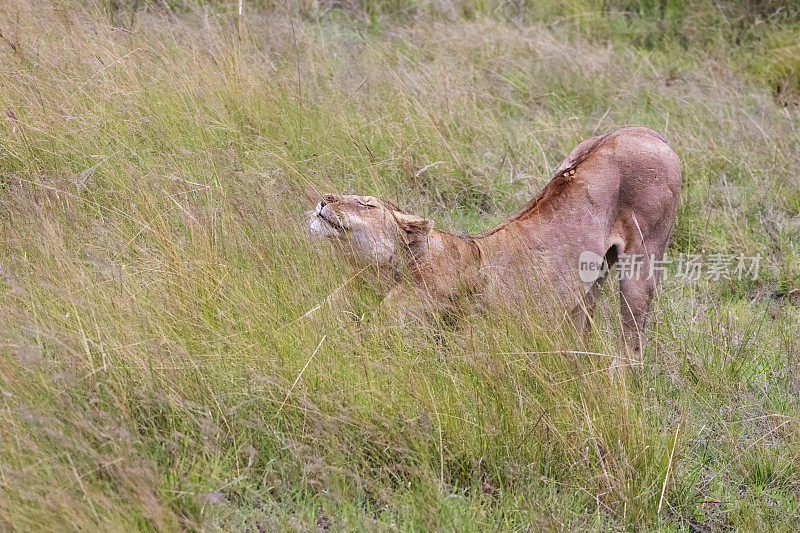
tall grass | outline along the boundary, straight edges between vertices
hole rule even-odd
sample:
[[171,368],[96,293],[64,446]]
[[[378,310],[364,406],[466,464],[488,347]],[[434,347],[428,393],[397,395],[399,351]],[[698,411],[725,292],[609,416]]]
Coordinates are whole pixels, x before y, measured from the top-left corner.
[[[567,15],[556,4],[468,3],[433,5],[409,2],[246,4],[240,33],[235,4],[12,2],[0,4],[0,404],[0,527],[19,530],[350,529],[798,529],[798,232],[799,109],[747,63],[761,41],[741,44],[642,42],[630,34],[659,14],[616,15],[591,3]],[[663,132],[684,163],[684,190],[672,252],[763,255],[759,280],[688,281],[669,276],[658,291],[643,371],[613,376],[606,370],[618,346],[615,289],[608,286],[592,337],[584,342],[530,319],[471,311],[457,323],[412,323],[398,328],[381,313],[379,295],[321,245],[308,241],[303,214],[323,191],[381,194],[453,231],[477,231],[501,219],[540,190],[568,150],[590,134],[640,123]]]

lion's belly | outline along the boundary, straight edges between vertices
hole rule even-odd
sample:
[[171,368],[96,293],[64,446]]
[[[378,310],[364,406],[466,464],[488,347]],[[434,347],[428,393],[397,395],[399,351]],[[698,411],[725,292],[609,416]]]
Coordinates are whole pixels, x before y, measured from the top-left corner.
[[483,281],[483,289],[479,295],[488,305],[517,309],[534,308],[540,311],[560,313],[565,309],[572,309],[579,301],[585,290],[577,274],[577,257],[572,261],[571,253],[563,256],[554,250],[541,251],[535,250],[526,250],[522,260],[512,254],[489,261],[479,270]]

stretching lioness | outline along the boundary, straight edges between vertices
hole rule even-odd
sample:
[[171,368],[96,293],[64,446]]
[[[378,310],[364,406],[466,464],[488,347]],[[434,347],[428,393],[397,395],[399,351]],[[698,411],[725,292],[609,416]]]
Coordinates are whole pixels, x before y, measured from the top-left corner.
[[[311,218],[311,234],[329,238],[357,261],[374,264],[391,285],[390,299],[404,301],[422,297],[441,307],[458,306],[464,296],[478,298],[489,306],[515,307],[530,296],[550,308],[571,310],[580,327],[587,327],[595,296],[607,274],[620,257],[633,258],[620,277],[621,315],[626,345],[637,355],[642,349],[647,313],[661,272],[652,261],[662,259],[675,221],[681,184],[680,160],[656,131],[634,126],[591,138],[579,144],[564,161],[549,184],[522,209],[497,226],[475,236],[461,237],[434,230],[434,221],[405,213],[391,203],[367,196],[325,195]],[[411,279],[410,286],[402,280]]]

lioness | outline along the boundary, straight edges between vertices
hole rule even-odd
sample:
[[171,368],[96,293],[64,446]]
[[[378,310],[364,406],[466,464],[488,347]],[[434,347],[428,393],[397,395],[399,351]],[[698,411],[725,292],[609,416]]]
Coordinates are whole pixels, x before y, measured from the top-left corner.
[[[442,307],[458,306],[463,296],[478,297],[487,305],[517,306],[522,295],[535,295],[537,302],[570,310],[580,328],[587,328],[595,297],[610,268],[623,256],[633,264],[620,271],[621,315],[626,346],[638,357],[644,341],[645,321],[661,273],[657,263],[663,256],[676,218],[681,184],[681,162],[658,133],[645,127],[631,127],[584,140],[571,152],[547,186],[522,209],[497,226],[474,236],[460,237],[433,229],[434,221],[403,212],[393,204],[369,196],[325,195],[311,216],[310,227],[312,235],[329,238],[352,258],[375,265],[389,284],[389,299],[398,302],[422,297]],[[596,274],[586,276],[587,265]],[[402,281],[410,278],[410,287]]]

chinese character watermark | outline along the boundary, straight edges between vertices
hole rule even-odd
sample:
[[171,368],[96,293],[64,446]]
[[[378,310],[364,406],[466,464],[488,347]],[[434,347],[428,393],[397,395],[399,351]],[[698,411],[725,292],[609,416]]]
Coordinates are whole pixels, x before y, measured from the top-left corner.
[[[704,277],[712,281],[754,279],[758,278],[761,260],[761,253],[752,256],[720,253],[700,254],[685,253],[672,258],[667,257],[665,253],[661,258],[653,254],[620,254],[617,259],[615,273],[618,280],[662,279],[670,275],[690,281],[696,281]],[[581,280],[590,283],[608,274],[609,266],[604,257],[590,251],[585,251],[580,256],[578,262],[578,272]]]

